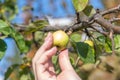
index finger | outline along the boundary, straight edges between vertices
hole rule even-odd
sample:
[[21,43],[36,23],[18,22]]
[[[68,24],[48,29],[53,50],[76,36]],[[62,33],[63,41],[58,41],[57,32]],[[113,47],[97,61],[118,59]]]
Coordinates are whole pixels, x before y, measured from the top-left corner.
[[53,41],[52,33],[48,33],[48,36],[47,36],[45,41],[43,45],[39,48],[35,55],[33,59],[33,61],[35,61],[39,59],[42,53],[44,53],[44,52],[52,47]]

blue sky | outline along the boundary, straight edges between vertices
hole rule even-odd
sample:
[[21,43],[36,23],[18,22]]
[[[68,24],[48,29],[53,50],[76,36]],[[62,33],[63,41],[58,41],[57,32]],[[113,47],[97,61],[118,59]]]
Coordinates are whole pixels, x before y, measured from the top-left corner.
[[[33,16],[37,16],[42,17],[46,15],[51,15],[53,17],[65,17],[69,15],[71,15],[71,16],[75,14],[75,12],[72,4],[72,0],[53,0],[53,4],[50,4],[50,0],[34,0],[33,4],[32,5],[33,9],[34,8],[33,14],[32,12]],[[17,2],[19,9],[19,15],[17,16],[16,17],[13,22],[18,23],[22,23],[23,21],[20,14],[22,13],[22,7],[26,5],[27,5],[27,0],[18,0]],[[101,0],[90,0],[90,4],[93,5],[94,8],[97,9],[95,8],[104,9],[103,4],[102,6]],[[67,4],[67,10],[64,9],[62,5],[62,1],[65,1]]]
[[93,5],[93,6],[96,10],[97,8],[100,9],[104,9],[104,7],[101,1],[102,0],[90,0],[90,4]]

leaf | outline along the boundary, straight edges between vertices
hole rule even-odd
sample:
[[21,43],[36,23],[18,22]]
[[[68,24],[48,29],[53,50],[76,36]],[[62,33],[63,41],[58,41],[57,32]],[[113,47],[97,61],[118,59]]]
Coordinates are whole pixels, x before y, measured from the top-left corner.
[[0,30],[5,27],[9,27],[8,23],[7,25],[3,20],[0,20]]
[[18,12],[18,7],[16,3],[16,0],[4,0],[4,2],[3,0],[1,4],[3,5],[0,5],[2,10],[2,12],[1,12],[3,17],[9,21],[13,19],[16,15]]
[[13,64],[15,65],[10,66],[5,74],[5,80],[7,80],[10,75],[19,65],[17,64]]
[[74,7],[77,12],[80,12],[84,10],[87,5],[89,1],[90,0],[72,0]]
[[78,42],[81,40],[81,35],[77,33],[74,33],[70,35],[70,38],[73,40],[71,41]]
[[107,53],[111,53],[112,51],[112,44],[110,38],[106,37],[105,38],[105,42],[104,46],[105,50]]
[[34,21],[33,23],[30,23],[25,33],[27,34],[30,33],[41,30],[43,28],[47,25],[48,25],[48,22],[45,20],[36,20],[38,21]]
[[0,21],[0,32],[4,34],[5,36],[9,36],[15,39],[16,42],[21,52],[23,53],[28,51],[28,47],[27,47],[23,36],[13,28],[11,27],[10,26],[10,25],[5,22],[1,20]]
[[0,61],[2,59],[5,53],[4,51],[0,51]]
[[7,48],[7,46],[5,42],[3,41],[5,40],[0,39],[0,59],[2,59],[4,55]]
[[0,51],[5,51],[7,48],[7,46],[5,42],[3,41],[5,40],[0,39]]
[[52,59],[53,64],[57,65],[58,60],[58,56],[53,56]]
[[76,48],[81,60],[85,63],[94,63],[95,61],[95,59],[94,48],[90,47],[87,43],[81,42],[76,42]]
[[90,16],[96,13],[96,12],[92,5],[87,5],[85,9],[82,11],[86,14],[84,15]]
[[102,35],[103,36],[98,36],[97,38],[97,42],[96,42],[99,47],[100,49],[101,47],[102,52],[105,51],[103,52],[111,53],[112,52],[112,48],[111,41],[109,38]]
[[114,38],[115,45],[115,49],[120,52],[120,35],[115,35]]
[[20,79],[21,80],[30,80],[29,77],[29,75],[27,74],[25,74],[21,76]]

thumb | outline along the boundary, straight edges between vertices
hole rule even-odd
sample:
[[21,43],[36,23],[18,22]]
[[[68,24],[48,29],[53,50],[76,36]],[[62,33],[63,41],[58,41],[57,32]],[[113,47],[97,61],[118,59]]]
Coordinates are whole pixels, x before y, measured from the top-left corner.
[[73,68],[70,62],[68,54],[68,50],[66,49],[67,50],[63,50],[59,55],[59,64],[62,71],[67,70],[73,70]]

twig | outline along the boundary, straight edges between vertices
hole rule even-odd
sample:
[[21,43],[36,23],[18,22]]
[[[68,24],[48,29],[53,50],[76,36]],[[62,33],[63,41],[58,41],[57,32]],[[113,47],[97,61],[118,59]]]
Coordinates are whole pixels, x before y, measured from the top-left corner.
[[108,36],[108,32],[103,31],[99,30],[92,26],[90,27],[92,28],[98,32],[104,35],[104,36]]
[[118,6],[104,11],[100,13],[102,16],[113,13],[116,13],[120,11],[120,5],[118,5]]
[[[94,17],[95,22],[101,25],[101,27],[104,27],[109,33],[111,30],[112,29],[114,33],[119,34],[120,34],[120,27],[113,24],[110,24],[112,23],[102,17],[100,14],[96,14]],[[110,30],[110,28],[111,28],[111,29]]]
[[75,67],[76,67],[80,59],[80,57],[77,57],[77,59],[75,63]]
[[79,23],[81,22],[80,18],[80,15],[77,11],[76,14],[77,20],[76,18],[78,24]]
[[111,23],[118,21],[120,21],[120,18],[113,18],[109,20]]

